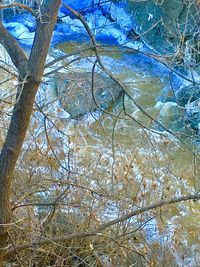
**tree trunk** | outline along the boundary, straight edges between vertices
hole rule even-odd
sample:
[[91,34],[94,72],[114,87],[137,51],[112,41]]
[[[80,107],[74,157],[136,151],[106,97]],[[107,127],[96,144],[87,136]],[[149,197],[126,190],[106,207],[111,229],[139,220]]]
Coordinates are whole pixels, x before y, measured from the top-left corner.
[[[57,14],[62,0],[44,0],[41,9],[41,17],[37,18],[37,27],[33,45],[29,60],[27,60],[22,50],[14,39],[7,31],[1,23],[0,26],[0,41],[4,46],[9,54],[13,62],[18,69],[20,74],[20,79],[23,79],[24,81],[18,91],[17,101],[14,107],[6,139],[0,155],[0,267],[3,266],[4,258],[4,254],[6,253],[8,244],[8,233],[6,224],[10,223],[12,219],[12,216],[10,204],[11,195],[12,175],[23,144],[30,120],[36,94],[40,84],[43,75],[45,63],[54,27],[57,20]],[[16,49],[12,50],[14,46]]]

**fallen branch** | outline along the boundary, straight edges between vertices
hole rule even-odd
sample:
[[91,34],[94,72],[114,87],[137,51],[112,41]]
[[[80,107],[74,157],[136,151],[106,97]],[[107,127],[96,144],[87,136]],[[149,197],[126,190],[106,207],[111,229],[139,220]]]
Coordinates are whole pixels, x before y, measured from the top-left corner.
[[60,237],[49,238],[45,238],[36,242],[23,244],[24,245],[16,245],[14,248],[12,247],[8,249],[7,247],[4,249],[8,250],[6,254],[6,258],[9,258],[21,251],[28,249],[35,249],[35,247],[51,244],[51,243],[64,242],[75,239],[79,239],[93,236],[98,235],[102,235],[101,232],[112,226],[122,222],[145,212],[153,210],[168,205],[174,204],[185,201],[194,200],[200,200],[200,195],[198,192],[197,194],[184,196],[177,198],[173,198],[169,200],[163,201],[150,205],[151,206],[141,208],[131,212],[125,215],[110,221],[102,224],[94,230],[86,232],[75,233],[67,235]]

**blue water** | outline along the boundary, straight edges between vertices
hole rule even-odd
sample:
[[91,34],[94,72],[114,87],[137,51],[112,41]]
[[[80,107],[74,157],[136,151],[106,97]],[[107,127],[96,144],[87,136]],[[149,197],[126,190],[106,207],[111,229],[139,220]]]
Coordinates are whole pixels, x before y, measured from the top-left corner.
[[[127,39],[126,32],[132,28],[131,19],[131,15],[127,14],[124,9],[120,6],[116,6],[108,1],[89,1],[91,0],[83,1],[76,0],[74,1],[67,1],[63,0],[63,2],[71,7],[75,10],[82,12],[91,29],[95,31],[94,33],[98,41],[101,41],[102,43],[119,44],[126,43]],[[60,11],[58,15],[58,22],[55,28],[52,41],[53,46],[61,42],[68,41],[89,41],[88,36],[83,26],[80,21],[75,18],[64,6],[61,6]],[[4,25],[8,28],[10,33],[17,39],[22,46],[26,47],[31,48],[33,41],[36,25],[34,17],[30,14],[25,12],[11,16],[8,15],[4,17]],[[109,19],[109,17],[113,19]]]
[[[97,41],[102,44],[122,46],[133,46],[138,41],[135,41],[129,37],[129,31],[135,27],[134,19],[128,10],[125,1],[121,1],[117,4],[111,3],[111,1],[95,0],[87,0],[83,1],[75,0],[63,0],[63,3],[82,13]],[[89,37],[82,23],[77,19],[63,6],[61,6],[58,16],[58,21],[54,30],[51,46],[53,47],[62,42],[75,41],[81,43],[89,42]],[[12,35],[16,38],[23,47],[30,49],[33,43],[34,34],[36,26],[35,18],[29,13],[25,12],[23,13],[19,13],[13,16],[4,17],[4,24]],[[163,77],[169,76],[170,70],[156,60],[141,54],[129,54],[128,56],[124,56],[124,60],[126,63],[148,72],[152,75]],[[174,73],[171,77],[173,81],[176,80],[173,86],[177,89],[181,83],[181,79],[177,77]],[[142,44],[139,48],[143,51],[151,51]]]
[[[87,0],[83,1],[77,0],[63,0],[63,2],[73,8],[73,9],[82,13],[98,43],[111,46],[125,47],[137,49],[140,53],[121,53],[123,54],[122,58],[118,60],[118,65],[131,67],[133,71],[141,70],[144,73],[153,77],[157,77],[162,81],[164,85],[160,93],[157,97],[157,102],[175,102],[174,93],[182,86],[188,83],[188,82],[180,77],[177,73],[187,76],[186,70],[176,70],[176,73],[152,57],[145,55],[145,53],[152,53],[151,49],[138,41],[134,40],[129,37],[130,30],[136,27],[134,19],[127,9],[125,1],[121,1],[117,4],[111,3],[111,1],[95,0]],[[52,48],[61,43],[72,41],[80,43],[89,43],[90,41],[89,37],[82,23],[63,6],[60,9],[58,16],[58,20],[54,30],[51,44]],[[29,50],[31,49],[33,42],[36,26],[35,18],[30,13],[25,12],[11,16],[4,17],[4,24],[11,34],[17,39],[21,46]]]

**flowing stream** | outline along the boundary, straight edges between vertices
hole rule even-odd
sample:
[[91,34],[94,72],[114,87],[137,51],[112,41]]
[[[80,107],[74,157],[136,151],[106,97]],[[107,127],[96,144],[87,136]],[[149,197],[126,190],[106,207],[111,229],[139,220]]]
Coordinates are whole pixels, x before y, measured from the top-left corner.
[[[188,128],[184,121],[184,114],[174,100],[174,94],[172,87],[177,88],[184,82],[179,76],[170,74],[170,70],[155,60],[143,55],[124,52],[119,45],[126,42],[126,47],[136,47],[142,45],[137,42],[132,42],[126,40],[126,35],[120,27],[129,22],[130,17],[127,13],[127,21],[121,21],[121,26],[110,23],[106,28],[107,20],[99,10],[94,13],[85,14],[91,29],[96,22],[94,30],[98,40],[105,44],[105,39],[109,45],[101,53],[101,58],[107,68],[126,85],[130,96],[121,97],[116,103],[102,114],[95,113],[86,115],[79,120],[73,120],[60,114],[59,100],[56,107],[48,106],[48,115],[57,122],[61,123],[62,129],[66,135],[66,144],[70,157],[69,169],[73,173],[78,173],[78,179],[90,179],[88,183],[94,187],[101,188],[104,193],[112,192],[113,210],[105,202],[99,216],[103,218],[114,218],[116,214],[124,209],[124,213],[129,211],[129,207],[134,208],[146,206],[164,199],[195,193],[200,189],[199,148],[198,141],[192,130]],[[160,255],[173,255],[174,266],[199,266],[200,260],[200,212],[200,202],[185,202],[162,210],[164,215],[154,217],[154,213],[150,214],[153,218],[143,227],[146,232],[146,241],[153,251],[160,250]],[[67,15],[56,28],[53,41],[58,44],[58,39],[65,42],[57,45],[57,49],[71,54],[84,44],[76,40],[85,34],[81,23]],[[8,28],[21,42],[27,46],[31,44],[34,33],[34,22],[27,20],[25,24],[21,23],[21,17],[17,14],[16,21],[6,22]],[[91,71],[95,55],[83,54],[80,60],[69,65],[70,70]],[[134,104],[133,100],[137,102],[152,118],[148,117]],[[120,7],[114,7],[113,13],[121,14],[125,11]],[[50,99],[55,102],[54,93],[50,87],[50,93],[46,94]],[[113,40],[117,46],[110,45]],[[139,218],[144,221],[145,214]],[[175,135],[169,133],[167,129],[175,133]],[[159,125],[155,120],[159,121]]]
[[[134,59],[134,55],[124,54],[120,52],[101,53],[102,59],[108,69],[112,66],[112,71],[116,77],[125,83],[131,96],[147,113],[158,121],[167,129],[174,132],[176,136],[169,133],[135,106],[132,100],[127,96],[118,100],[116,104],[100,116],[96,113],[86,115],[79,120],[61,119],[69,138],[72,156],[72,169],[84,174],[91,174],[93,182],[100,181],[105,190],[114,190],[117,195],[115,205],[123,209],[123,198],[131,199],[142,206],[161,201],[161,199],[176,197],[197,192],[200,185],[199,178],[199,146],[191,129],[187,129],[182,112],[173,100],[166,101],[165,87],[169,86],[168,70],[164,69],[164,75],[154,72],[153,68],[148,68],[153,62],[150,60],[146,70],[144,67],[145,63],[143,57],[140,58],[140,64],[134,64],[138,59]],[[151,247],[158,243],[166,253],[170,251],[175,256],[177,266],[196,266],[200,256],[199,237],[200,226],[199,221],[199,202],[187,203],[178,204],[178,208],[174,207],[170,208],[167,213],[165,208],[163,218],[152,219],[144,228],[147,234],[147,239]],[[71,65],[70,69],[91,71],[93,57],[84,58]],[[71,53],[78,43],[64,43],[58,46],[64,52]],[[115,217],[118,211],[114,208],[110,210],[105,208],[102,216]],[[125,204],[124,210],[128,209]],[[183,140],[178,140],[177,136]],[[133,62],[130,61],[133,56]]]

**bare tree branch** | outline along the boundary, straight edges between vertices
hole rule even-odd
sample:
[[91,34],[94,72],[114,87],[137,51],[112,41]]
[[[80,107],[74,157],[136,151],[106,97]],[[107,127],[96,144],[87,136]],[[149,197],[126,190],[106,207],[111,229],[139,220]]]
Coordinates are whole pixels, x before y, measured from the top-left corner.
[[21,9],[27,10],[29,12],[34,16],[37,17],[36,11],[35,13],[34,10],[26,5],[25,5],[21,3],[18,3],[14,2],[16,3],[4,4],[0,4],[0,10],[3,9],[11,8],[13,7],[17,7]]
[[199,158],[198,154],[196,154],[188,144],[179,136],[177,134],[166,127],[160,122],[149,114],[138,102],[134,99],[133,98],[128,92],[126,85],[124,84],[112,74],[112,72],[105,67],[103,63],[99,54],[98,47],[97,43],[93,34],[88,24],[82,15],[74,10],[70,7],[65,4],[62,5],[72,12],[81,22],[85,28],[90,38],[92,45],[93,45],[96,58],[97,62],[98,62],[101,69],[112,79],[116,82],[116,84],[120,86],[121,88],[125,93],[131,100],[136,107],[148,118],[154,122],[164,130],[173,136],[177,138],[177,140],[178,140],[188,148],[195,157]]
[[0,21],[0,42],[5,48],[11,58],[11,59],[15,66],[18,70],[22,78],[27,74],[27,70],[28,60],[23,50],[15,39],[8,31]]
[[[41,9],[41,18],[37,18],[37,27],[32,50],[28,61],[22,49],[1,23],[0,24],[0,41],[5,47],[13,62],[24,79],[24,82],[20,84],[17,101],[14,107],[8,132],[0,156],[0,200],[1,198],[0,207],[0,247],[4,247],[7,243],[8,233],[6,229],[3,225],[10,222],[12,215],[10,204],[11,193],[12,175],[24,141],[29,124],[36,94],[43,76],[45,63],[54,27],[57,20],[57,14],[62,0],[44,0]],[[0,262],[3,262],[4,256],[3,251],[0,251]]]
[[195,195],[190,195],[184,196],[177,198],[173,198],[169,200],[159,202],[151,205],[147,207],[145,207],[138,209],[118,218],[102,224],[97,229],[87,232],[74,233],[60,237],[50,238],[45,238],[42,240],[37,241],[39,242],[28,243],[21,245],[15,246],[15,248],[11,248],[7,251],[6,256],[8,258],[12,256],[16,253],[30,248],[31,249],[35,248],[35,247],[58,242],[64,242],[75,239],[79,239],[93,236],[97,235],[101,235],[101,232],[110,227],[138,215],[143,213],[149,211],[168,205],[175,204],[181,202],[192,200],[194,201],[196,200],[200,200],[200,194],[193,194]]

